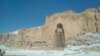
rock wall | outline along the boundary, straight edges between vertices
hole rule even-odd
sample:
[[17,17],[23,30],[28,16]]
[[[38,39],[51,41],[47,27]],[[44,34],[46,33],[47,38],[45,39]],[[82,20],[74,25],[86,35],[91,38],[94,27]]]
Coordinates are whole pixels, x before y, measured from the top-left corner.
[[[17,34],[0,34],[0,39],[3,39],[1,40],[0,41],[0,43],[10,46],[18,47],[23,48],[41,48],[39,49],[44,48],[57,48],[57,46],[61,45],[60,42],[60,40],[60,39],[64,39],[65,40],[61,40],[62,41],[64,41],[64,43],[62,43],[62,44],[67,45],[67,41],[68,43],[69,39],[73,39],[77,37],[74,36],[82,35],[85,34],[89,32],[94,33],[100,33],[100,8],[90,8],[92,9],[88,9],[80,13],[76,13],[71,11],[61,12],[63,13],[57,13],[50,16],[48,16],[46,17],[46,21],[44,25],[42,27],[38,27],[33,29],[34,28],[28,29],[23,29],[19,30]],[[57,39],[59,36],[57,38],[56,33],[57,28],[58,30],[57,25],[60,24],[61,24],[63,28],[64,35],[63,36],[65,37],[60,38],[59,40]],[[60,35],[62,35],[61,33]]]

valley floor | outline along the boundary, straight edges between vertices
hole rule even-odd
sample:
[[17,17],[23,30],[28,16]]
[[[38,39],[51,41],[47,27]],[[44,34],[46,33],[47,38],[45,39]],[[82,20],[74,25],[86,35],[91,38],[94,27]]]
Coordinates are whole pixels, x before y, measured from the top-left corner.
[[[48,51],[44,50],[29,50],[19,49],[7,47],[3,45],[0,45],[0,49],[1,49],[5,50],[6,54],[5,52],[5,56],[100,56],[100,34],[89,34],[91,33],[84,35],[84,38],[87,39],[88,42],[93,44],[85,45],[86,43],[86,41],[84,45],[82,41],[82,44],[81,42],[76,44],[77,45],[72,45],[72,42],[70,46],[69,44],[64,50],[65,51],[57,51],[59,50],[55,51],[51,50],[52,51],[46,50]],[[91,40],[92,37],[93,40]],[[74,43],[76,43],[75,41]],[[82,37],[83,39],[83,36]]]

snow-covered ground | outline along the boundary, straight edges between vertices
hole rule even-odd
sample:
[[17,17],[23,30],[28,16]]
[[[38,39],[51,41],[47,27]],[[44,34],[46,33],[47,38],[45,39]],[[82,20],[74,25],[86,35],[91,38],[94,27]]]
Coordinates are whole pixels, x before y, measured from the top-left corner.
[[[3,45],[0,45],[0,49],[4,49],[6,52],[6,54],[4,55],[9,56],[15,56],[13,55],[20,56],[100,56],[100,52],[93,51],[91,52],[92,51],[87,52],[89,51],[84,51],[85,48],[89,48],[96,47],[96,46],[100,47],[100,34],[95,34],[89,33],[82,36],[80,36],[78,37],[82,40],[78,41],[75,41],[68,45],[66,47],[64,50],[65,51],[55,51],[51,50],[53,51],[48,50],[50,51],[43,50],[45,51],[41,50],[40,51],[38,50],[26,50],[22,49],[10,48]],[[76,43],[76,45],[72,45],[72,43]],[[87,43],[90,43],[88,46]],[[80,43],[77,43],[78,42]]]
[[[11,56],[16,55],[17,56],[21,56],[19,55],[24,56],[100,56],[100,52],[88,52],[82,51],[82,48],[85,48],[87,46],[70,46],[66,47],[64,51],[44,51],[40,50],[42,51],[36,50],[30,50],[16,49],[4,49],[6,50],[6,54],[4,55],[8,56],[6,55]],[[94,46],[94,45],[93,44],[93,46]],[[89,47],[90,47],[90,46],[89,45]]]

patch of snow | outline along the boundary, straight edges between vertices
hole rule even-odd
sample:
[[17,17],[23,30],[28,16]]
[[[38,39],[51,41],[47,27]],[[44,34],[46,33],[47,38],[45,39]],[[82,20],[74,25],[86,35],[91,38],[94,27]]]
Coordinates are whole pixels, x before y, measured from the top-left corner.
[[40,29],[44,26],[40,26],[36,27],[32,27],[28,29]]
[[10,49],[10,48],[4,45],[0,45],[0,49],[4,49],[5,50]]
[[96,43],[100,43],[100,34],[96,33],[92,34],[94,33],[88,33],[84,35],[82,35],[77,37],[77,39],[74,39],[68,42],[68,45],[74,45],[78,46],[83,45],[92,45]]
[[17,35],[19,31],[17,29],[16,31],[10,32],[10,34],[14,34]]

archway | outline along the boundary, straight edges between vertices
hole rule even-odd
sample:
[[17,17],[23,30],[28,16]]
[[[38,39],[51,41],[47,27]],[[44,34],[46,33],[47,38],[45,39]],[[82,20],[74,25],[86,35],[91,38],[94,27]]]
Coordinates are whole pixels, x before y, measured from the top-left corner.
[[57,27],[55,32],[56,36],[56,47],[64,47],[65,45],[65,38],[63,26],[60,22],[59,24],[58,22]]

